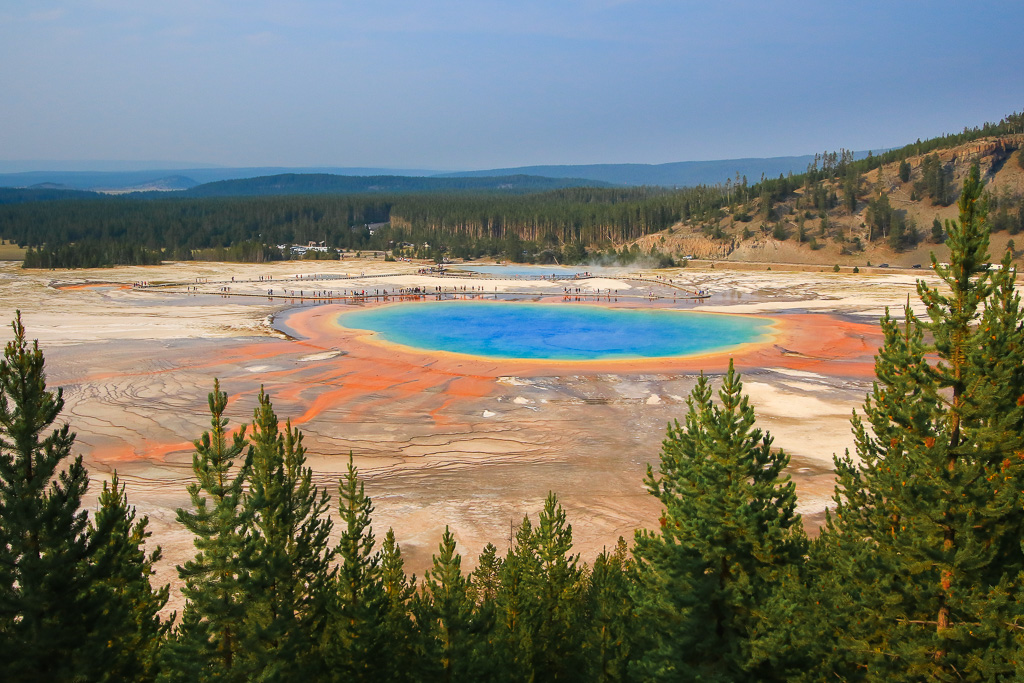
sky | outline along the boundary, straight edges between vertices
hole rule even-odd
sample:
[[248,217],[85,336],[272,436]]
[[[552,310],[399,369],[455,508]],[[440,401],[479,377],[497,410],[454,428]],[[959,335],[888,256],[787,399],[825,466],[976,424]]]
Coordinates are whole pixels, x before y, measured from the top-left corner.
[[519,0],[513,1],[269,0],[0,0],[0,160],[94,161],[105,160],[234,166],[354,166],[462,170],[541,164],[644,163],[798,155],[842,148],[861,150],[886,148],[984,123],[1024,108],[1024,2],[858,1]]

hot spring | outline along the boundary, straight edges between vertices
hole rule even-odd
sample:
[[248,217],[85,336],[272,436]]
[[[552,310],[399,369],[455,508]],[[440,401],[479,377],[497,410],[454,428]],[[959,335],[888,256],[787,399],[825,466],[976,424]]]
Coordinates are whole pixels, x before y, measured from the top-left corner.
[[383,341],[423,350],[449,352],[494,358],[579,361],[662,358],[722,352],[743,344],[766,341],[773,321],[765,318],[668,310],[610,308],[586,305],[453,301],[401,303],[341,314],[337,322],[345,328],[372,331]]

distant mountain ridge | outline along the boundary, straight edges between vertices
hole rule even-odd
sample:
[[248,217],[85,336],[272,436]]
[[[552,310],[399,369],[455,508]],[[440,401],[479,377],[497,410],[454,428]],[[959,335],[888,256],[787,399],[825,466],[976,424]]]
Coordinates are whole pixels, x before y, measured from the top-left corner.
[[[542,165],[468,171],[444,172],[419,169],[395,169],[364,167],[313,167],[295,168],[279,167],[166,169],[110,171],[68,171],[64,170],[0,173],[0,187],[26,188],[36,186],[107,192],[124,192],[154,190],[188,190],[207,183],[280,176],[325,175],[355,177],[463,178],[527,176],[590,181],[596,185],[683,187],[724,183],[738,174],[754,184],[763,175],[767,177],[802,173],[814,159],[813,155],[702,161],[689,161],[660,164],[635,164]],[[864,157],[867,152],[855,153],[856,158]]]
[[[737,175],[746,176],[751,184],[758,182],[762,175],[769,178],[782,175],[803,173],[815,159],[813,155],[762,158],[746,158],[723,160],[675,162],[662,164],[633,164],[545,165],[446,173],[439,177],[466,177],[522,174],[556,178],[571,177],[600,181],[616,185],[648,185],[668,187],[687,187],[723,184]],[[869,152],[855,152],[855,158],[864,158]]]
[[179,194],[190,197],[286,195],[291,194],[331,194],[406,193],[460,191],[501,191],[511,193],[538,192],[580,186],[607,186],[607,184],[585,179],[565,178],[551,178],[523,175],[490,176],[466,178],[397,176],[391,175],[363,176],[344,176],[328,174],[280,174],[253,178],[220,181],[196,186]]
[[138,191],[148,189],[170,178],[187,180],[189,184],[179,187],[159,189],[185,189],[211,182],[287,174],[327,174],[347,176],[368,176],[391,175],[414,177],[424,177],[438,175],[439,171],[431,170],[370,168],[360,167],[317,167],[299,168],[277,167],[251,167],[247,168],[210,168],[97,171],[67,171],[63,170],[45,171],[38,170],[19,172],[0,173],[0,187],[24,188],[41,185],[60,186],[68,189],[94,191]]
[[525,194],[580,187],[607,188],[608,184],[590,180],[566,178],[549,178],[521,175],[494,177],[452,178],[398,176],[341,176],[329,174],[281,174],[276,175],[220,181],[193,186],[184,190],[169,189],[166,185],[183,182],[188,178],[172,176],[161,181],[154,181],[135,190],[99,191],[77,190],[51,183],[41,183],[25,188],[7,188],[0,186],[0,205],[75,199],[115,201],[120,198],[142,199],[284,196],[332,194],[337,195],[356,195],[379,194],[400,195],[456,193]]

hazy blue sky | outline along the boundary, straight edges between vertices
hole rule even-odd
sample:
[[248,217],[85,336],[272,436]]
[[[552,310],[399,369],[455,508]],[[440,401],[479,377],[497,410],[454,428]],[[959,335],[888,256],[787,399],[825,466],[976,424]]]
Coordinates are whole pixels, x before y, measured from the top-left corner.
[[661,162],[802,154],[833,148],[875,149],[975,125],[1024,108],[1024,3],[909,1],[725,2],[578,0],[513,1],[295,0],[289,2],[206,0],[0,0],[0,159],[155,159],[232,165],[320,165],[463,169],[548,163]]

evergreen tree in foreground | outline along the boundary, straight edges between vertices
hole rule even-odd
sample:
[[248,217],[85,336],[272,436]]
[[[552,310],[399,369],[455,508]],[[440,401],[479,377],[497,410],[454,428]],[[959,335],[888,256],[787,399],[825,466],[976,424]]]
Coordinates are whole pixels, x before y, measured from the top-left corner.
[[98,675],[104,664],[102,655],[107,652],[98,630],[102,625],[103,596],[93,591],[95,543],[104,543],[109,526],[97,531],[93,540],[89,538],[87,513],[80,506],[88,485],[88,476],[80,455],[60,470],[70,456],[75,437],[67,424],[52,428],[64,404],[60,388],[53,392],[46,389],[43,356],[36,343],[29,345],[19,311],[13,323],[14,339],[7,344],[0,365],[0,672],[4,681],[63,681]]
[[876,359],[877,381],[864,406],[864,417],[853,418],[858,458],[837,458],[836,512],[830,516],[815,553],[834,574],[830,584],[832,648],[845,672],[872,680],[988,680],[1011,676],[1020,650],[1012,642],[1020,620],[1012,598],[1019,593],[1024,562],[1020,543],[1024,535],[1024,323],[1008,255],[998,271],[988,270],[988,234],[978,169],[974,167],[963,187],[959,221],[948,223],[949,267],[932,264],[948,288],[948,294],[919,281],[918,291],[928,316],[922,321],[907,305],[904,322],[883,318],[884,343]]
[[479,605],[491,604],[495,601],[500,585],[500,575],[502,560],[497,554],[497,547],[488,542],[478,558],[477,567],[472,573],[471,583],[474,600]]
[[380,551],[381,584],[387,601],[386,617],[383,626],[384,636],[389,645],[390,654],[384,664],[383,679],[391,681],[410,680],[417,664],[415,652],[417,641],[411,616],[412,602],[416,592],[417,584],[415,575],[407,576],[404,570],[404,561],[399,544],[395,540],[394,531],[389,528]]
[[[572,528],[567,522],[564,510],[553,493],[549,493],[535,525],[525,516],[506,556],[496,568],[499,582],[495,599],[495,640],[502,663],[497,669],[507,677],[500,680],[569,681],[587,679],[587,663],[583,652],[586,635],[585,612],[585,575],[577,554],[572,554]],[[498,563],[488,560],[492,567]]]
[[[165,650],[164,664],[166,677],[177,680],[246,680],[245,673],[238,660],[243,623],[248,607],[244,590],[253,544],[246,533],[249,521],[243,503],[243,488],[251,470],[251,453],[246,453],[245,430],[243,426],[230,438],[227,429],[228,420],[224,416],[228,398],[215,379],[214,388],[208,399],[211,416],[211,429],[194,442],[193,468],[197,481],[188,487],[194,510],[178,509],[178,521],[195,536],[194,543],[198,551],[195,557],[177,569],[184,582],[183,593],[188,601],[173,641]],[[240,458],[239,466],[233,474],[231,469]]]
[[158,615],[169,599],[169,585],[153,590],[150,582],[154,564],[161,559],[161,548],[147,554],[144,544],[150,536],[147,516],[137,521],[135,509],[129,506],[126,493],[115,471],[109,484],[105,482],[100,497],[94,523],[90,524],[90,533],[97,539],[100,530],[107,530],[104,543],[97,545],[94,562],[101,572],[92,586],[103,602],[106,627],[103,632],[107,648],[112,656],[105,664],[99,681],[154,681],[158,672],[158,654],[173,620],[161,621]]
[[323,652],[333,679],[341,681],[379,681],[389,663],[389,644],[384,626],[390,607],[389,597],[385,594],[381,578],[380,557],[374,548],[375,542],[371,524],[373,507],[350,455],[348,468],[339,485],[339,517],[342,525],[341,536],[335,552],[341,563],[338,569],[331,599],[329,620],[323,643]]
[[424,680],[433,681],[475,681],[492,679],[487,675],[492,664],[484,647],[487,625],[480,622],[472,596],[470,580],[461,573],[461,556],[457,553],[454,537],[446,526],[438,554],[434,554],[432,566],[425,574],[423,588],[416,605],[417,626],[422,630],[425,653],[422,663]]
[[533,526],[527,515],[519,526],[505,557],[500,563],[489,560],[489,564],[497,569],[497,591],[494,601],[495,607],[497,656],[501,658],[498,669],[507,672],[508,680],[528,680],[533,644],[531,621],[528,617],[531,595],[528,583],[529,577],[537,571],[537,564],[532,549]]
[[334,574],[331,564],[333,553],[328,544],[332,523],[328,515],[329,495],[312,484],[312,469],[305,466],[305,452],[301,433],[288,422],[282,434],[270,399],[261,389],[252,425],[249,491],[244,500],[249,531],[247,535],[249,568],[245,575],[246,616],[241,639],[247,675],[250,679],[287,681],[310,675],[320,677],[324,675],[319,648],[326,624],[328,597]]
[[635,552],[639,573],[636,597],[645,653],[634,662],[634,672],[640,680],[764,681],[781,677],[755,647],[765,608],[784,574],[800,561],[807,543],[798,517],[793,483],[781,475],[789,456],[771,448],[772,438],[754,427],[754,414],[731,362],[719,393],[720,405],[713,404],[710,382],[702,375],[688,398],[685,425],[669,427],[657,475],[649,466],[646,484],[664,505],[659,532],[637,531]]
[[587,584],[585,625],[587,634],[583,654],[588,666],[590,680],[598,682],[622,681],[628,679],[628,665],[631,658],[636,655],[633,634],[637,626],[634,615],[635,607],[631,594],[632,585],[635,578],[635,565],[624,538],[620,537],[614,551],[604,551],[595,559]]
[[0,366],[0,681],[88,681],[153,680],[156,655],[167,627],[156,615],[167,602],[168,587],[153,591],[149,582],[159,549],[147,555],[143,546],[148,535],[146,519],[136,521],[116,474],[100,495],[98,509],[92,522],[80,505],[89,480],[80,455],[65,469],[58,469],[69,456],[75,439],[67,424],[53,428],[64,404],[61,391],[46,390],[44,359],[37,343],[28,344],[19,313],[13,323],[14,339],[7,345]]
[[587,672],[583,649],[586,626],[583,619],[585,588],[583,568],[579,563],[579,555],[572,553],[573,540],[572,531],[564,509],[553,492],[549,492],[533,533],[529,547],[535,560],[528,564],[533,570],[527,574],[524,582],[528,597],[524,611],[525,623],[530,633],[531,649],[529,659],[534,681],[564,681],[585,680]]

